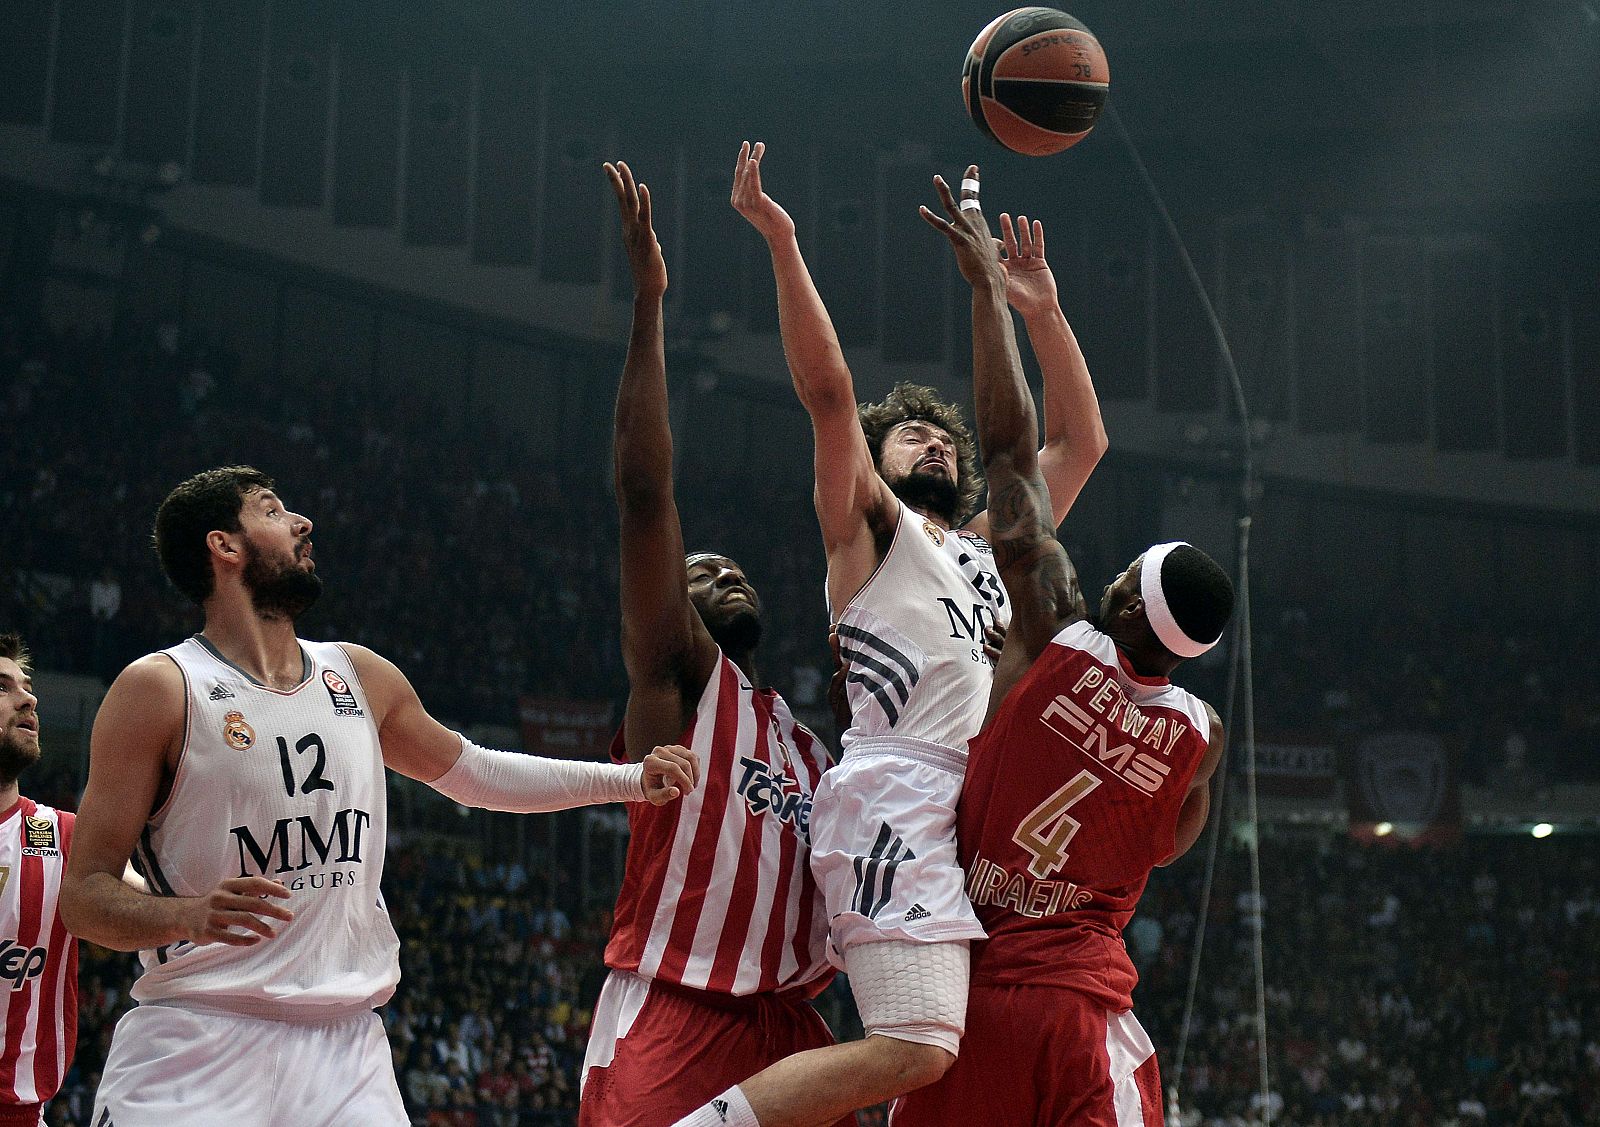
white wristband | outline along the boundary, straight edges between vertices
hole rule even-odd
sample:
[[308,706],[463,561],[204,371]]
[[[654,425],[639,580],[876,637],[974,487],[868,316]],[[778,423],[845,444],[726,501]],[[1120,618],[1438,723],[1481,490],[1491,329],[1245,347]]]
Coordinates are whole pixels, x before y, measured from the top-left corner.
[[452,768],[429,784],[433,789],[466,806],[516,813],[542,813],[604,803],[645,800],[642,764],[616,764],[561,760],[484,748],[462,737],[462,751]]

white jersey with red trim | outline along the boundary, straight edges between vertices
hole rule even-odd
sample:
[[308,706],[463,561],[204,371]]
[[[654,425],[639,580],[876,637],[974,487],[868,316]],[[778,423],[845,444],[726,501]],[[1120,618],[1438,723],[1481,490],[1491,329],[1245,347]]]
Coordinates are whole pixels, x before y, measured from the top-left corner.
[[198,636],[163,652],[177,664],[185,679],[187,716],[184,746],[169,797],[150,819],[136,847],[134,864],[157,895],[202,896],[226,878],[264,875],[289,887],[292,922],[273,922],[278,935],[250,947],[182,942],[139,953],[145,971],[130,990],[134,999],[272,1017],[321,1020],[372,1008],[390,998],[399,979],[398,940],[380,894],[386,846],[386,777],[377,731],[355,668],[341,644],[302,641],[303,679],[293,690],[264,687]]
[[4,1044],[0,1059],[0,1107],[35,1104],[54,1096],[73,1057],[77,1033],[77,941],[65,930],[58,913],[58,897],[76,816],[23,798],[0,818],[0,1016],[4,1029]]
[[994,671],[983,651],[986,627],[1010,623],[1011,608],[988,543],[973,532],[945,530],[900,502],[899,520],[891,545],[876,571],[839,617],[836,624],[841,656],[845,660],[852,725],[841,740],[841,753],[847,755],[858,740],[887,737],[936,745],[965,755],[967,742],[982,726]]
[[[825,746],[795,718],[776,691],[754,688],[732,661],[720,654],[682,743],[696,752],[702,765],[702,785],[677,802],[658,807],[630,803],[628,811],[631,833],[626,870],[604,959],[609,967],[696,989],[739,996],[792,988],[819,991],[831,974],[826,955],[827,919],[809,861],[812,792],[829,762]],[[623,758],[620,732],[612,747],[613,758]]]

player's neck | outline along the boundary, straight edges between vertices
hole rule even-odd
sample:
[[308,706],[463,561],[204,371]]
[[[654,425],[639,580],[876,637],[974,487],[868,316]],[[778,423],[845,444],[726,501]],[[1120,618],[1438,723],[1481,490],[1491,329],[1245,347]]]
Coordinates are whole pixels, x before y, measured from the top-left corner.
[[740,671],[753,687],[760,688],[761,683],[755,661],[755,652],[754,647],[743,651],[724,650],[725,655]]
[[1151,678],[1169,678],[1173,670],[1181,661],[1163,648],[1157,649],[1128,644],[1118,641],[1117,645],[1129,669],[1137,676]]
[[4,787],[0,787],[0,815],[7,813],[20,802],[20,793],[19,784],[15,781]]
[[923,507],[907,503],[907,507],[928,521],[933,523],[946,532],[950,531],[952,526],[949,520],[944,516]]
[[304,675],[304,658],[297,639],[294,622],[286,617],[263,618],[247,605],[241,606],[218,599],[207,606],[203,636],[224,658],[261,684],[277,689],[287,689],[299,684]]

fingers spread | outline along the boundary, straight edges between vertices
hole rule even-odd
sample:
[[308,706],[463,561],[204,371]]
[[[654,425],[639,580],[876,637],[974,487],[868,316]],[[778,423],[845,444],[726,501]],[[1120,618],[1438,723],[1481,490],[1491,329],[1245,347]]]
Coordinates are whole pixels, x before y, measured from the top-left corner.
[[948,185],[941,176],[935,174],[934,183],[942,204],[945,210],[952,220],[960,219],[957,205]]
[[934,214],[926,205],[919,207],[919,214],[933,227],[948,236],[954,236],[955,230],[950,222]]

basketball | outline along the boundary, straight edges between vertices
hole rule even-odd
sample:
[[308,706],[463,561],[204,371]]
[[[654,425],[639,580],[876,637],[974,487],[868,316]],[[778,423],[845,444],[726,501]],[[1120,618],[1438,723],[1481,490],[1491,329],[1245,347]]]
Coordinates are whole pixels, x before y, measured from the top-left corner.
[[1102,46],[1084,24],[1059,10],[1042,7],[1018,8],[993,20],[978,34],[966,56],[962,78],[963,97],[969,113],[981,131],[1005,147],[1023,155],[1040,156],[1061,152],[1084,138],[1095,126],[1109,90],[1109,66]]

